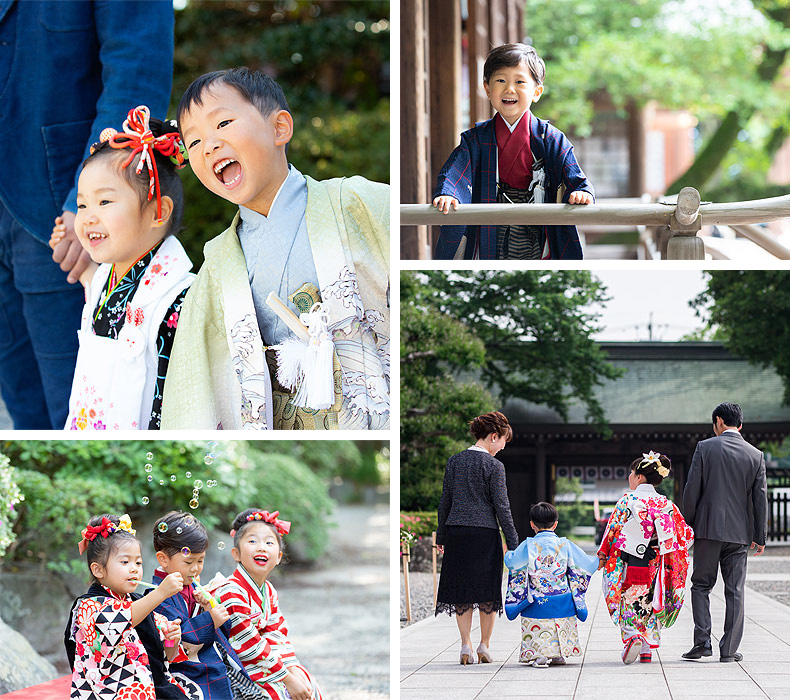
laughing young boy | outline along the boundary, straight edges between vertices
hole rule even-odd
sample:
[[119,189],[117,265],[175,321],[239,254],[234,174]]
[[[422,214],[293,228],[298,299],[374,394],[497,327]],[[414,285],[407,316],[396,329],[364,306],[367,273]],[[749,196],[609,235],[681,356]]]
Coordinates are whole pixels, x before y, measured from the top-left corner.
[[[484,89],[497,115],[462,134],[461,141],[440,171],[432,204],[445,214],[464,203],[553,203],[588,204],[594,201],[594,190],[575,159],[572,145],[565,135],[553,126],[531,114],[530,106],[538,101],[544,90],[545,65],[533,47],[522,44],[507,44],[491,49],[484,66]],[[582,259],[582,250],[575,226],[510,225],[464,226],[451,225],[442,227],[434,258],[442,259]]]
[[[358,176],[318,181],[302,174],[287,161],[286,150],[293,133],[293,120],[280,86],[268,76],[244,67],[204,74],[190,85],[178,104],[177,117],[193,171],[207,189],[240,207],[229,229],[205,245],[205,261],[185,301],[178,324],[163,401],[162,429],[380,429],[389,428],[389,187]],[[283,356],[271,346],[293,345],[294,334],[265,300],[274,291],[296,316],[300,316],[318,340],[331,338],[330,359],[320,370],[335,401],[311,407],[288,380],[280,384]],[[301,384],[304,376],[292,370]]]

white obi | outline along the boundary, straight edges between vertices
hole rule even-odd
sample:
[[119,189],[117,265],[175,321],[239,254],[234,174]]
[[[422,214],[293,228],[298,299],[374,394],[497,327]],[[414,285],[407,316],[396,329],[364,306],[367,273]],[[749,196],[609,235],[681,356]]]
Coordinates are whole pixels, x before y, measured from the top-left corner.
[[174,236],[167,236],[159,248],[147,268],[127,308],[127,318],[116,339],[95,335],[93,328],[93,313],[107,284],[112,265],[101,263],[86,291],[86,301],[78,334],[79,348],[65,429],[80,430],[144,430],[148,428],[158,373],[158,356],[157,339],[160,326],[168,310],[179,294],[190,286],[196,275],[189,272],[192,265],[181,244]]

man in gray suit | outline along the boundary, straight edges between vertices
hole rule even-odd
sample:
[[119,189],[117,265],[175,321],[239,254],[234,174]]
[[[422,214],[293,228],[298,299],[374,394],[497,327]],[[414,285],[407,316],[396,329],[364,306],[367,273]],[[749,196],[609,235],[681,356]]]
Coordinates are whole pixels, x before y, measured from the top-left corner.
[[738,662],[744,657],[737,650],[743,636],[745,584],[748,548],[757,548],[756,555],[762,554],[765,548],[767,517],[766,472],[763,453],[745,441],[740,434],[743,415],[739,404],[723,403],[715,408],[712,415],[715,437],[700,442],[694,453],[683,497],[683,515],[695,533],[691,599],[694,622],[694,647],[682,655],[684,659],[695,660],[712,655],[709,594],[716,582],[719,564],[724,582],[726,610],[723,635],[719,643],[721,662]]

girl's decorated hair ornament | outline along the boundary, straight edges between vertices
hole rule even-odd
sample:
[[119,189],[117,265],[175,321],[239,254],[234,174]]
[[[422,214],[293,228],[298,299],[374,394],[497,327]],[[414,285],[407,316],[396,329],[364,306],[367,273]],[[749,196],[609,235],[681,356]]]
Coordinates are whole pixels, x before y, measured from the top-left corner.
[[[260,521],[274,526],[277,532],[282,536],[286,535],[290,532],[291,522],[278,519],[279,511],[271,513],[268,511],[256,511],[246,516],[247,522]],[[234,538],[237,531],[234,528],[229,534]]]
[[127,532],[132,535],[136,535],[136,530],[132,528],[130,518],[127,513],[120,517],[118,525],[117,525],[107,518],[103,517],[101,523],[95,526],[87,526],[82,532],[82,540],[78,543],[79,554],[82,555],[88,547],[89,542],[93,541],[98,537],[106,538],[118,530],[122,530]]
[[[666,478],[670,472],[669,468],[662,465],[660,453],[656,453],[651,450],[649,453],[643,453],[643,459],[638,465],[637,469],[643,469],[653,465],[658,474],[663,478]],[[665,457],[669,462],[669,457]]]

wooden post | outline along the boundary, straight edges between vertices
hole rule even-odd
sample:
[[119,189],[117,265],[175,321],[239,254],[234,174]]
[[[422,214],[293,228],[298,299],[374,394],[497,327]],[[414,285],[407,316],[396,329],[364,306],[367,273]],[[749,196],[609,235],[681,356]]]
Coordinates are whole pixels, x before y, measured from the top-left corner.
[[437,590],[437,554],[436,531],[432,531],[432,560],[433,582],[433,601],[434,609],[436,608],[438,591]]
[[700,196],[698,191],[691,187],[684,187],[678,195],[677,204],[670,220],[670,229],[674,235],[669,241],[667,247],[667,259],[680,260],[704,260],[705,256],[704,242],[696,234],[701,229],[700,204]]
[[401,548],[403,566],[404,584],[405,595],[406,617],[407,622],[411,622],[411,614],[410,595],[408,571],[408,566],[410,558],[410,552],[409,545],[405,543],[402,543]]
[[[400,122],[401,144],[401,196],[405,201],[425,202],[428,190],[428,135],[427,128],[429,107],[427,101],[428,78],[426,69],[427,15],[425,0],[405,0],[401,4],[401,109]],[[402,259],[424,259],[428,250],[427,229],[423,224],[402,229],[400,237],[400,253]]]

